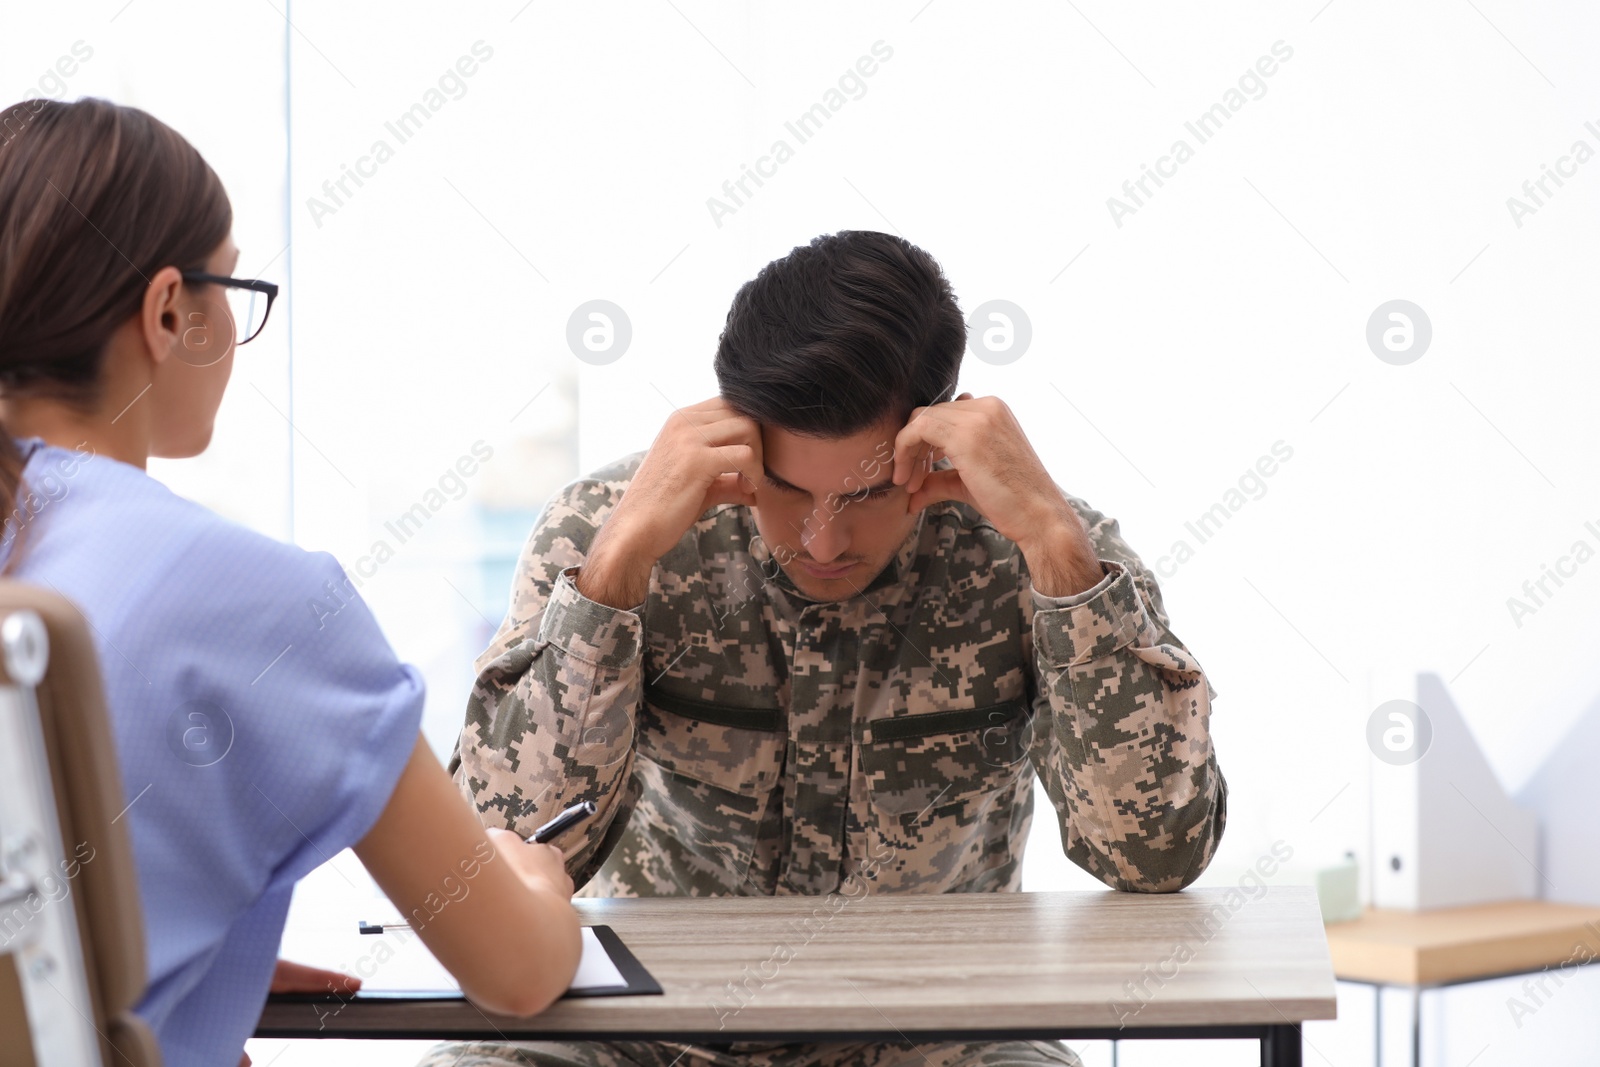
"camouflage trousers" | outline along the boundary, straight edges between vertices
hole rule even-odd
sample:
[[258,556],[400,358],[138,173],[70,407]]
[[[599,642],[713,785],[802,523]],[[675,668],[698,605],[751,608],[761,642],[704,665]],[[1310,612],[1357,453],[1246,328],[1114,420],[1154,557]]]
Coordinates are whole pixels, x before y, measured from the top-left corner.
[[666,1067],[1082,1067],[1082,1061],[1069,1047],[1053,1041],[1017,1041],[966,1043],[827,1043],[781,1044],[768,1042],[698,1045],[664,1042],[479,1042],[442,1044],[429,1051],[417,1067]]

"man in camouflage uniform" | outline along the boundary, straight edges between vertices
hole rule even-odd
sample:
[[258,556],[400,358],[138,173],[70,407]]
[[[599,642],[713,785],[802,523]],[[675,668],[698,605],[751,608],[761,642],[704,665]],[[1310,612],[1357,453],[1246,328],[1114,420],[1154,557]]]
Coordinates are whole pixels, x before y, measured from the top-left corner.
[[[948,284],[931,256],[893,236],[852,231],[821,238],[768,266],[737,295],[715,358],[721,397],[675,411],[650,448],[565,487],[542,513],[520,560],[509,615],[483,656],[451,771],[486,823],[526,834],[571,802],[594,799],[600,814],[561,842],[581,896],[830,894],[863,881],[870,892],[1016,891],[1032,814],[1034,772],[1044,780],[1069,858],[1113,889],[1170,893],[1190,883],[1209,863],[1225,826],[1226,787],[1209,743],[1210,682],[1170,629],[1155,580],[1106,516],[1056,487],[1003,402],[953,394],[966,331]],[[1078,1064],[1058,1042],[1016,1042],[941,1045],[541,1043],[441,1045],[428,1064],[732,1065]]]

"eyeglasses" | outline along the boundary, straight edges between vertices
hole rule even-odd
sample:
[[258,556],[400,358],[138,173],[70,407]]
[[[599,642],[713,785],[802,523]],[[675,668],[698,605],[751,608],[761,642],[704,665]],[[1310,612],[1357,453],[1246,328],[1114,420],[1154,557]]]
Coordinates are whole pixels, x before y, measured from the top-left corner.
[[185,282],[225,286],[228,306],[233,319],[236,345],[243,345],[258,336],[263,328],[279,290],[279,285],[267,281],[220,276],[198,271],[183,271],[181,276]]

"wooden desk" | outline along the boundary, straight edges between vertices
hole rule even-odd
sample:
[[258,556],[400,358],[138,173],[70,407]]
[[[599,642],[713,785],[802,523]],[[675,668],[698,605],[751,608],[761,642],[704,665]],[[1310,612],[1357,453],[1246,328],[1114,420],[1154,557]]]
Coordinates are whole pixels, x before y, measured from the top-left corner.
[[1375,989],[1375,1064],[1383,1064],[1383,986],[1403,986],[1411,991],[1410,1061],[1414,1064],[1421,1062],[1420,997],[1425,989],[1530,972],[1585,962],[1600,955],[1600,908],[1531,900],[1523,900],[1416,912],[1367,908],[1361,919],[1327,925],[1327,938],[1337,978],[1371,984]]
[[[466,1001],[348,1001],[334,1014],[323,1004],[269,1000],[256,1033],[261,1037],[668,1039],[698,1043],[726,1043],[738,1040],[861,1041],[1191,1037],[1256,1038],[1263,1043],[1263,1065],[1300,1065],[1299,1022],[1335,1015],[1334,979],[1315,894],[1310,887],[1270,887],[1254,901],[1235,890],[1207,889],[1160,895],[1089,892],[577,900],[584,922],[611,926],[665,989],[661,996],[566,999],[531,1020],[488,1016]],[[783,945],[794,955],[774,964]]]

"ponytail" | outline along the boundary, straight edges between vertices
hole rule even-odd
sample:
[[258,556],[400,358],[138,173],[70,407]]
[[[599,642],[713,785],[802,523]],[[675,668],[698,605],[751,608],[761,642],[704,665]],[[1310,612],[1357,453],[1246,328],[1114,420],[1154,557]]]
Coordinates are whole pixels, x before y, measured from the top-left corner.
[[23,520],[19,503],[22,493],[22,473],[24,458],[8,432],[0,424],[0,520],[3,524],[3,530],[0,534],[0,556],[5,560],[0,567],[0,578],[10,574],[20,554],[19,547]]
[[[199,269],[232,230],[232,209],[217,174],[181,135],[141,110],[91,98],[65,103],[33,98],[0,110],[0,399],[48,397],[90,409],[98,399],[103,354],[114,331],[140,310],[149,278],[162,268]],[[20,480],[25,460],[4,426],[0,425],[0,516],[5,526],[0,551],[9,550],[1,574],[11,570],[29,509],[19,506],[27,493]]]

